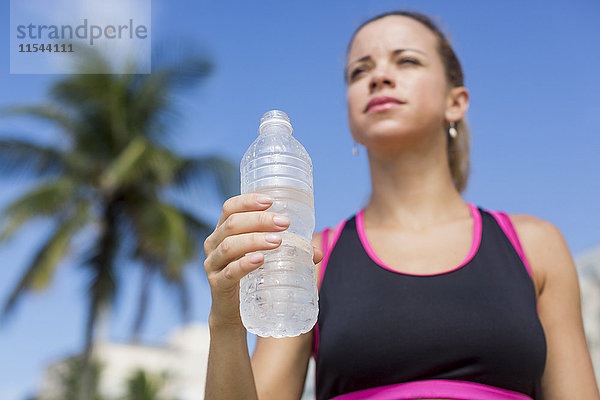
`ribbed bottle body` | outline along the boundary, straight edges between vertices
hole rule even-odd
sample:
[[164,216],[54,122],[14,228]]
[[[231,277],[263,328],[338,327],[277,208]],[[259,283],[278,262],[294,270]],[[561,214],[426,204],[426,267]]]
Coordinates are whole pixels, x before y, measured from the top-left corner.
[[[266,194],[272,197],[274,201],[269,211],[285,215],[290,219],[290,225],[285,231],[281,232],[282,244],[274,250],[263,251],[265,258],[263,265],[243,278],[240,283],[240,311],[243,323],[247,330],[260,336],[283,337],[295,336],[310,331],[316,322],[318,313],[318,295],[311,240],[315,225],[312,177],[312,163],[305,149],[291,134],[291,125],[281,124],[276,120],[262,130],[255,142],[249,147],[241,162],[241,193],[256,192]],[[261,129],[265,127],[264,117]]]

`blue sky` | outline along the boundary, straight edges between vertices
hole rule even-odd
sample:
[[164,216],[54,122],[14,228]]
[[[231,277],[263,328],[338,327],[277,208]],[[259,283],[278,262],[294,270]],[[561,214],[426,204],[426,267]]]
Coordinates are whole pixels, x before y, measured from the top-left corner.
[[[563,1],[426,1],[316,2],[247,1],[228,2],[183,0],[172,2],[157,0],[152,2],[152,39],[180,51],[201,50],[216,63],[214,73],[201,85],[178,98],[181,117],[173,129],[175,147],[184,154],[198,155],[216,152],[238,163],[248,145],[253,142],[261,113],[273,108],[283,109],[290,115],[297,136],[312,157],[314,168],[316,227],[319,231],[353,214],[366,202],[370,188],[367,161],[362,148],[358,157],[351,156],[352,143],[346,119],[344,84],[342,78],[346,45],[354,29],[365,19],[387,10],[407,8],[439,16],[462,62],[471,99],[468,117],[472,132],[472,173],[465,199],[483,207],[533,215],[549,220],[560,228],[575,255],[600,244],[598,200],[600,196],[600,123],[600,54],[598,50],[600,3],[596,0]],[[0,327],[0,399],[20,399],[37,388],[45,364],[79,351],[83,338],[85,275],[76,265],[64,264],[60,268],[50,289],[22,300],[15,315]],[[43,102],[47,88],[59,75],[9,75],[8,37],[0,36],[0,106]],[[32,223],[13,240],[0,247],[0,296],[3,300],[49,229],[45,223]],[[144,339],[155,344],[179,322],[176,303],[168,289],[157,285]],[[104,335],[116,340],[126,340],[135,303],[137,271],[132,268]],[[0,136],[16,135],[38,141],[53,142],[59,137],[52,127],[25,119],[0,119]],[[210,305],[208,288],[200,261],[190,269],[189,278],[193,288],[195,320],[206,321]],[[189,203],[213,225],[218,219],[220,202],[214,195],[198,193]],[[34,182],[1,178],[0,207],[6,204]],[[8,2],[4,2],[0,16],[3,27],[9,24]]]

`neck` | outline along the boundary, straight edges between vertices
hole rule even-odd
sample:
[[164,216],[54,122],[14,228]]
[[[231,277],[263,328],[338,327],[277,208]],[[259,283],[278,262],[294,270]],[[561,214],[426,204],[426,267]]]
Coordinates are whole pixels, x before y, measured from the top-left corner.
[[463,217],[469,217],[469,209],[454,186],[448,164],[444,143],[424,151],[417,151],[413,148],[389,153],[373,150],[368,152],[372,186],[372,194],[364,212],[366,224],[379,227],[398,227],[416,230],[425,229],[430,226]]

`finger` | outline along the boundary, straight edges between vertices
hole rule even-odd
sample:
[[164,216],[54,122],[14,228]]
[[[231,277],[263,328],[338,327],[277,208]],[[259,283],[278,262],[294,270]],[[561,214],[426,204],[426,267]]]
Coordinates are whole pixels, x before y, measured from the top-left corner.
[[248,211],[253,211],[266,210],[272,205],[273,199],[272,197],[257,193],[248,193],[232,197],[226,200],[222,208],[222,213],[214,231],[205,239],[204,246],[205,253],[208,255],[218,246],[223,239],[222,235],[217,239],[217,233],[222,224],[233,214]]
[[239,282],[244,276],[260,267],[264,262],[264,255],[261,253],[252,253],[230,263],[222,270],[215,274],[213,279],[211,280],[212,284],[215,287],[221,290],[226,290],[239,284]]
[[323,252],[319,249],[313,246],[313,261],[315,265],[319,263],[324,257],[324,256]]
[[217,225],[217,228],[228,219],[231,214],[244,212],[265,210],[273,204],[273,198],[264,194],[256,193],[246,193],[230,198],[225,201],[219,221]]
[[213,234],[213,239],[216,247],[227,237],[246,233],[257,232],[277,232],[282,231],[288,228],[290,223],[289,218],[283,215],[275,213],[262,211],[247,212],[232,214],[228,218]]
[[226,237],[208,257],[205,262],[205,268],[208,273],[218,271],[224,269],[228,264],[241,258],[246,254],[261,250],[270,250],[276,248],[280,245],[282,240],[281,235],[274,233],[248,233]]

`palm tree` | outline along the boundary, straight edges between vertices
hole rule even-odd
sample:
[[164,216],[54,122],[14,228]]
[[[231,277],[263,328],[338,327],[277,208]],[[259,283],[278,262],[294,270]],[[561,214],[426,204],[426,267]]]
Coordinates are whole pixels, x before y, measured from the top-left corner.
[[[82,377],[81,370],[83,366],[83,361],[82,357],[72,357],[57,366],[49,372],[53,375],[53,390],[49,393],[43,392],[35,396],[29,397],[28,400],[79,400],[79,389]],[[89,364],[90,376],[90,398],[94,400],[107,400],[107,397],[100,393],[100,383],[103,370],[103,366],[99,363],[94,361]]]
[[[103,370],[103,366],[94,360],[90,365],[91,385],[91,398],[94,400],[106,400],[110,399],[127,400],[167,400],[167,397],[160,395],[169,379],[169,374],[165,372],[159,374],[146,371],[140,368],[134,370],[125,378],[123,395],[118,397],[108,397],[100,392],[100,384]],[[53,376],[53,391],[50,393],[40,393],[39,395],[28,397],[28,400],[78,400],[80,383],[81,379],[82,357],[72,357],[55,366],[51,373]]]
[[[119,286],[117,272],[134,264],[125,260],[132,260],[142,265],[144,270],[138,310],[133,327],[134,338],[140,332],[146,311],[151,280],[157,277],[178,289],[181,308],[185,317],[188,308],[187,293],[183,276],[184,267],[197,256],[199,244],[213,228],[167,196],[174,189],[185,189],[195,182],[206,182],[203,177],[212,176],[222,197],[230,197],[237,192],[238,179],[237,168],[228,161],[217,156],[191,157],[180,155],[169,149],[168,137],[175,114],[172,96],[183,89],[191,87],[207,76],[212,65],[200,57],[189,58],[174,64],[154,66],[152,75],[112,74],[109,61],[99,53],[88,55],[87,62],[102,66],[104,74],[73,74],[55,82],[49,90],[50,101],[46,105],[16,106],[4,109],[4,115],[25,115],[45,120],[59,127],[62,135],[61,145],[49,146],[14,138],[0,138],[0,173],[26,172],[41,180],[38,184],[6,207],[1,218],[0,243],[12,236],[26,223],[34,219],[49,219],[54,225],[54,231],[38,250],[4,304],[2,315],[10,313],[24,293],[48,287],[58,265],[67,258],[88,268],[89,275],[87,320],[85,330],[84,366],[88,365],[92,349],[95,328],[99,315],[109,310]],[[71,254],[73,241],[81,235],[93,235],[84,251]],[[87,64],[82,63],[80,72],[84,72]]]
[[160,393],[168,379],[168,374],[164,374],[158,375],[147,372],[142,369],[139,369],[132,372],[126,380],[126,392],[122,399],[123,400],[165,400],[164,396],[160,396]]

